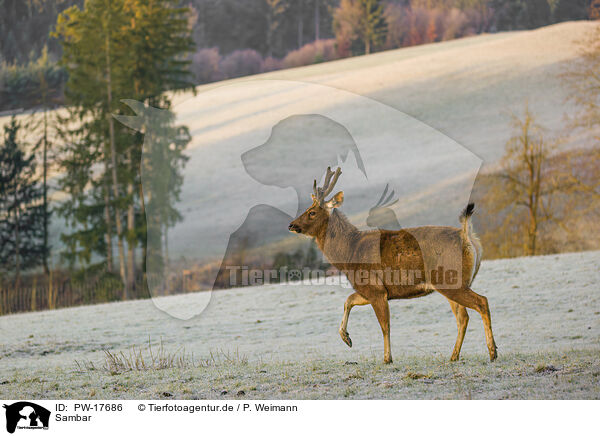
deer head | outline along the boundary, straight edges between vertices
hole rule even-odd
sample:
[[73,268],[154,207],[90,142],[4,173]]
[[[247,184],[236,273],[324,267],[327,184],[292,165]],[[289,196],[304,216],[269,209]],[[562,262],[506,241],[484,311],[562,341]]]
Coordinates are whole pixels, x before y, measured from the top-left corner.
[[334,173],[329,166],[325,176],[323,187],[317,187],[317,181],[314,179],[312,199],[313,203],[308,209],[297,218],[291,222],[288,228],[292,232],[305,234],[312,237],[318,236],[319,232],[326,228],[331,211],[335,208],[339,207],[343,202],[343,192],[341,191],[335,194],[331,199],[327,200],[326,199],[333,189],[341,173],[341,168],[338,167]]

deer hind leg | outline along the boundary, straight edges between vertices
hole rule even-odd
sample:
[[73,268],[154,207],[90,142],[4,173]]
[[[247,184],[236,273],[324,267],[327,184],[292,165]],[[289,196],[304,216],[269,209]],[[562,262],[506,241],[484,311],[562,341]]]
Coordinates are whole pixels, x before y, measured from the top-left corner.
[[450,289],[437,290],[449,299],[468,308],[475,310],[481,315],[483,322],[485,331],[486,341],[491,361],[495,360],[497,356],[497,348],[493,336],[491,324],[491,319],[488,302],[487,298],[476,293],[469,288],[462,288],[464,289],[448,290]]
[[467,311],[465,307],[449,299],[450,306],[456,318],[457,326],[458,330],[458,334],[452,355],[450,361],[458,361],[465,334],[467,329],[469,318]]
[[374,310],[383,333],[384,343],[384,363],[392,363],[391,347],[390,340],[390,317],[389,306],[387,298],[387,295],[378,295],[370,302]]
[[344,313],[341,325],[340,326],[339,332],[342,339],[349,347],[352,347],[352,341],[347,331],[347,326],[350,313],[351,309],[355,306],[360,305],[365,305],[370,303],[359,294],[355,292],[348,297],[344,305]]

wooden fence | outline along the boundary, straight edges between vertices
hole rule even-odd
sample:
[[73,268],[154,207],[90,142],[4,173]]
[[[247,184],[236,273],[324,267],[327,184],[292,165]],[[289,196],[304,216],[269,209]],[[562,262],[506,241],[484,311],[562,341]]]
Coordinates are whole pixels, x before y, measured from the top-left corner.
[[[0,315],[22,312],[53,309],[123,300],[123,291],[121,286],[116,286],[104,283],[87,283],[75,285],[70,282],[52,282],[43,285],[17,288],[12,286],[0,287]],[[136,285],[133,291],[129,291],[128,299],[150,298],[144,282]]]

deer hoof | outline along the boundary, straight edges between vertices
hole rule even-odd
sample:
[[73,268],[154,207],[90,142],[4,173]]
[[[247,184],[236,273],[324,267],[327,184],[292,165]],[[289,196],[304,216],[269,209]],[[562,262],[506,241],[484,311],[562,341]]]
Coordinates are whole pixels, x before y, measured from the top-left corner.
[[352,341],[347,331],[344,331],[340,330],[340,332],[339,332],[342,339],[351,349],[352,346]]
[[497,348],[495,344],[493,344],[493,348],[489,350],[490,356],[490,361],[493,362],[497,357]]

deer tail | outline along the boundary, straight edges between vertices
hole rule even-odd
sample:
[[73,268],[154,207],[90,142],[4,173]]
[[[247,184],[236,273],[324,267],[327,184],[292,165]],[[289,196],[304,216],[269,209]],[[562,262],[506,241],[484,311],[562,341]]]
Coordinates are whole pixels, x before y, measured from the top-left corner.
[[474,203],[469,203],[462,212],[459,218],[460,221],[462,225],[462,230],[463,236],[468,237],[468,236],[470,232],[470,219],[473,214],[474,210]]
[[474,210],[474,203],[469,203],[462,212],[459,218],[462,225],[461,236],[465,248],[470,252],[469,258],[472,263],[470,283],[473,281],[478,271],[481,261],[483,253],[482,247],[479,239],[472,229],[471,220]]

